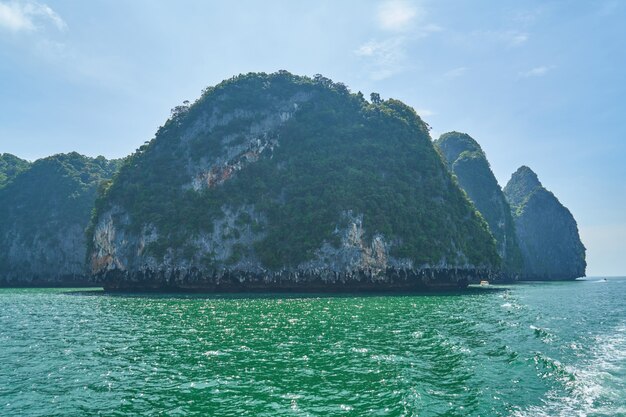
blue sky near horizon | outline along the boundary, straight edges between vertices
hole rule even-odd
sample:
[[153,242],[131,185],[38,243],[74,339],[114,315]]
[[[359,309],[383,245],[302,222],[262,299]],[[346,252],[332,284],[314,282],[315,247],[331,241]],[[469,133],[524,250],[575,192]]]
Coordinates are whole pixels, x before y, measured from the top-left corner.
[[409,103],[432,127],[433,137],[452,129],[469,133],[483,146],[501,186],[521,164],[529,165],[575,216],[587,251],[588,275],[626,275],[626,103],[626,0],[583,1],[391,0],[371,1],[359,0],[302,2],[286,1],[147,1],[0,0],[0,150],[31,160],[56,153],[73,151],[92,156],[123,157],[151,138],[175,105],[198,98],[202,89],[241,72],[286,70],[306,76],[320,73],[367,95],[373,91]]

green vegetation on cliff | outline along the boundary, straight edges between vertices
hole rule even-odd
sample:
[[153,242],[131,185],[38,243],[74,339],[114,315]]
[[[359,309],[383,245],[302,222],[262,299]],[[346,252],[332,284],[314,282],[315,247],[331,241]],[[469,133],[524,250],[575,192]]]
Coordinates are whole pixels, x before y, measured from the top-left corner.
[[561,204],[555,196],[543,187],[535,173],[528,167],[522,165],[512,176],[505,188],[504,192],[511,207],[516,227],[517,236],[524,262],[524,268],[521,279],[540,280],[553,280],[574,279],[585,275],[586,264],[585,257],[585,248],[580,239],[576,222],[569,210]]
[[53,281],[63,276],[78,276],[85,273],[84,263],[86,246],[85,228],[88,226],[99,183],[111,177],[120,164],[116,161],[108,161],[102,157],[93,159],[74,153],[56,155],[36,161],[0,190],[0,281],[18,281],[24,283],[34,280]]
[[29,168],[30,164],[28,161],[19,158],[11,154],[5,153],[0,154],[0,188],[3,188],[5,186],[14,178],[19,174]]
[[487,222],[491,232],[497,242],[498,253],[503,259],[503,268],[506,273],[512,276],[519,274],[522,268],[522,258],[515,234],[514,224],[507,201],[492,171],[485,154],[479,144],[467,134],[456,132],[450,132],[442,135],[435,142],[449,169],[456,177],[461,187],[466,193]]
[[[166,254],[180,260],[190,260],[199,251],[195,237],[218,232],[212,229],[228,210],[238,213],[237,224],[249,225],[261,238],[253,244],[239,244],[234,246],[229,261],[232,265],[243,258],[258,258],[265,267],[275,269],[294,267],[313,258],[324,242],[339,245],[337,232],[344,224],[347,212],[362,216],[367,239],[379,234],[392,244],[391,255],[412,260],[416,266],[444,264],[454,267],[464,265],[497,266],[499,261],[494,242],[484,222],[449,175],[432,145],[426,125],[411,108],[394,99],[366,101],[361,93],[353,94],[343,85],[319,76],[312,78],[295,76],[282,71],[274,74],[249,74],[235,77],[206,90],[200,99],[191,106],[179,106],[153,139],[128,159],[113,182],[102,189],[97,203],[91,234],[107,212],[121,211],[131,220],[123,226],[129,235],[139,235],[148,228],[155,228],[159,239],[148,244],[145,254],[162,260]],[[215,261],[210,255],[206,265]]]

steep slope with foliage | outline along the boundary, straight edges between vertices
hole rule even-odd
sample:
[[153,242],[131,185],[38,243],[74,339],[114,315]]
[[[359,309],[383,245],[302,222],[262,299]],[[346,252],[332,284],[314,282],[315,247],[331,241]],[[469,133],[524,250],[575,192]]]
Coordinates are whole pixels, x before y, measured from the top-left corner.
[[28,161],[19,158],[11,154],[5,153],[0,154],[0,188],[3,188],[5,186],[19,174],[29,168],[30,164]]
[[521,279],[532,280],[567,280],[585,276],[586,263],[585,258],[585,248],[580,239],[576,221],[568,209],[564,207],[554,195],[543,187],[535,173],[528,167],[522,166],[513,174],[504,191],[511,207],[516,226],[516,231],[524,262],[524,268]]
[[509,205],[492,171],[485,154],[479,144],[467,134],[456,132],[450,132],[442,135],[435,142],[449,169],[456,177],[461,187],[466,193],[487,222],[490,230],[496,240],[498,253],[503,260],[503,271],[506,279],[515,279],[522,270],[522,259],[515,235],[514,223],[511,214]]
[[[351,94],[345,86],[320,76],[307,79],[283,71],[273,74],[251,74],[235,77],[205,91],[197,103],[177,107],[153,139],[129,158],[114,181],[99,198],[91,231],[91,266],[109,287],[218,287],[222,284],[279,288],[318,283],[322,289],[341,282],[383,282],[395,273],[405,281],[420,271],[429,271],[427,279],[467,280],[472,271],[497,268],[499,261],[493,240],[484,223],[447,172],[431,143],[426,126],[413,110],[397,100],[382,100],[374,94],[370,104],[361,93]],[[435,276],[444,269],[450,273]]]
[[0,283],[12,285],[30,285],[86,282],[88,276],[85,262],[87,244],[85,230],[88,226],[95,199],[98,185],[104,180],[111,178],[120,163],[100,157],[93,159],[74,153],[56,155],[35,161],[29,168],[17,176],[5,187],[0,190]]

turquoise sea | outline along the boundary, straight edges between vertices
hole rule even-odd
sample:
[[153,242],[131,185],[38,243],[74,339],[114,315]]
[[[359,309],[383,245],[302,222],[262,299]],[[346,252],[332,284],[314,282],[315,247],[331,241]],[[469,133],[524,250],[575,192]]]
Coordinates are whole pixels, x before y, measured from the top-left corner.
[[108,295],[100,291],[56,289],[0,289],[0,416],[338,416],[626,416],[626,278],[613,278],[605,282],[590,277],[583,281],[559,283],[527,283],[508,287],[473,290],[465,294],[431,295],[305,296],[254,295],[250,296]]

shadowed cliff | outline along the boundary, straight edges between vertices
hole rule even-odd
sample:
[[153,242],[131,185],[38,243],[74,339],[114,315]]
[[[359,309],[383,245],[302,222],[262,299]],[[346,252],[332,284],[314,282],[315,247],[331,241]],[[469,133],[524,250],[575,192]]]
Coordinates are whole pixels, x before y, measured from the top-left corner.
[[585,248],[580,239],[576,221],[568,209],[564,207],[554,195],[543,187],[535,173],[528,167],[522,166],[513,175],[504,189],[505,194],[510,204],[515,222],[517,236],[524,262],[524,268],[521,279],[530,280],[567,280],[585,276],[586,263],[585,258]]
[[104,180],[111,178],[118,165],[101,157],[93,159],[74,153],[51,156],[29,164],[10,180],[5,187],[0,189],[0,283],[7,285],[42,285],[81,284],[89,282],[89,275],[85,263],[87,241],[85,231],[88,225],[96,196],[97,187]]
[[456,177],[459,184],[487,222],[490,230],[497,242],[497,250],[503,261],[503,271],[505,279],[516,279],[522,269],[522,259],[515,235],[515,229],[509,205],[492,171],[489,163],[480,145],[467,134],[456,132],[442,134],[435,144],[440,151],[449,169]]

